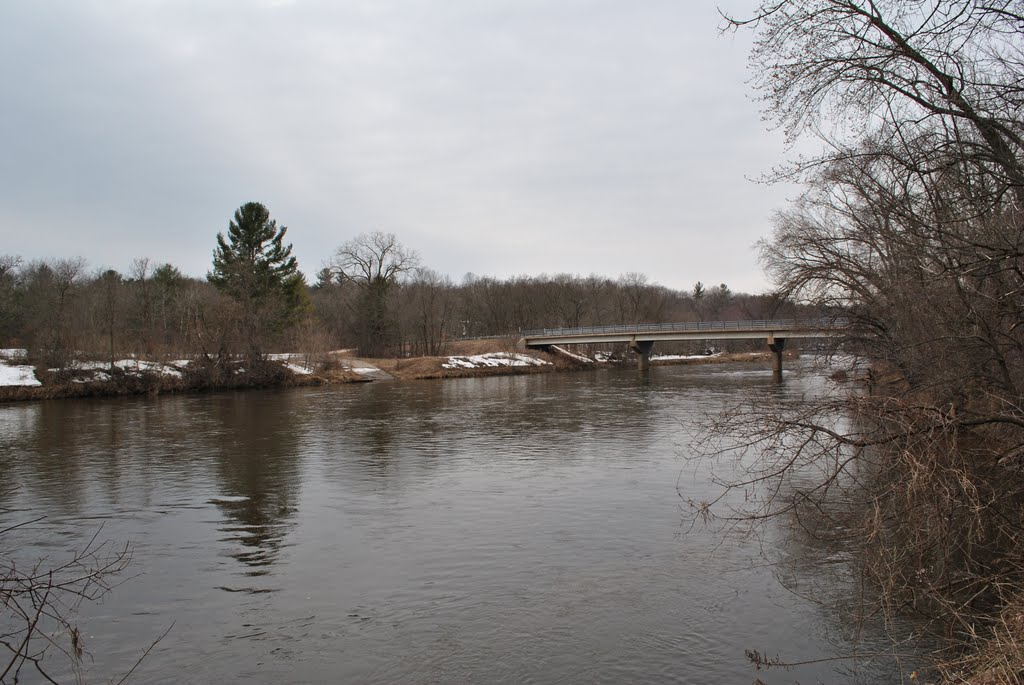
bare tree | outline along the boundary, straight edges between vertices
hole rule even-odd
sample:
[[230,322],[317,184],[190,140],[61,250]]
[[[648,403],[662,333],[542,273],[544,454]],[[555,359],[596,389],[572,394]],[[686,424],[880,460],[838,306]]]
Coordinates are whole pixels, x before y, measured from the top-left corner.
[[120,310],[121,300],[121,290],[123,282],[122,276],[115,269],[107,269],[97,279],[102,289],[102,317],[108,340],[107,355],[109,362],[109,369],[112,376],[115,372],[115,331],[124,318]]
[[330,267],[336,277],[344,283],[354,284],[360,291],[357,320],[359,347],[362,354],[370,356],[383,356],[394,342],[395,323],[392,319],[389,299],[396,282],[419,266],[419,257],[417,253],[401,244],[394,234],[378,232],[362,234],[340,246],[336,251]]
[[72,306],[85,271],[85,260],[81,258],[32,261],[22,271],[25,305],[24,313],[27,331],[26,341],[32,354],[38,355],[46,364],[64,369],[74,354],[77,332],[74,325],[75,310]]
[[763,262],[783,293],[850,321],[843,347],[871,358],[873,376],[887,381],[871,395],[826,396],[790,402],[756,401],[718,418],[707,440],[747,446],[747,476],[725,488],[746,494],[725,508],[693,502],[696,516],[718,515],[744,526],[782,516],[813,538],[845,546],[863,587],[853,613],[863,616],[911,613],[948,651],[939,651],[938,669],[958,683],[946,657],[992,646],[1007,615],[1024,610],[1024,530],[1018,513],[1024,508],[1024,325],[1024,177],[1022,173],[1024,5],[1012,0],[866,0],[780,0],[763,3],[750,19],[729,19],[731,27],[750,26],[757,34],[752,60],[766,112],[792,137],[810,133],[825,145],[822,155],[795,160],[783,173],[806,182],[805,194],[777,216],[775,234],[761,245]]
[[415,269],[419,264],[419,255],[414,251],[402,245],[393,233],[374,232],[367,234],[362,234],[340,246],[336,251],[332,266],[336,275],[345,281],[350,281],[363,286],[375,283],[384,283],[393,284],[403,275]]
[[9,255],[0,255],[0,344],[6,344],[6,341],[20,333],[21,317],[17,307],[17,300],[16,295],[20,278],[19,269],[22,263],[21,257]]
[[454,287],[449,278],[443,276],[432,270],[421,267],[417,269],[414,276],[409,283],[403,285],[403,298],[404,310],[400,327],[406,332],[405,340],[412,345],[412,355],[437,356],[443,354],[452,335],[455,308]]
[[753,26],[758,36],[750,59],[767,113],[794,138],[810,130],[824,133],[823,125],[831,125],[828,136],[840,155],[851,139],[856,146],[870,129],[883,134],[883,144],[930,139],[936,144],[934,151],[941,159],[946,140],[955,143],[948,151],[957,161],[965,161],[996,180],[998,187],[1012,189],[1019,201],[1024,195],[1024,178],[1020,158],[1024,143],[1020,111],[1024,96],[1020,88],[1021,46],[1024,16],[1020,3],[1013,0],[914,0],[774,0],[763,2],[750,18],[727,18],[728,27]]

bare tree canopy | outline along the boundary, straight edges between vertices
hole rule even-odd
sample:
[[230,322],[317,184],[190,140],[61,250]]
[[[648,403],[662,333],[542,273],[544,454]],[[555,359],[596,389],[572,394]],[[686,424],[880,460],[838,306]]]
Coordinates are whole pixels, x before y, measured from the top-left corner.
[[417,253],[401,244],[393,233],[374,232],[367,234],[362,234],[345,243],[336,250],[332,266],[335,273],[344,281],[350,281],[362,287],[367,287],[374,283],[395,283],[402,275],[412,271],[419,266],[419,257]]
[[413,272],[419,265],[419,257],[417,253],[401,244],[394,234],[377,232],[362,234],[340,246],[336,251],[331,268],[340,283],[353,283],[360,289],[361,295],[355,303],[358,313],[356,328],[359,348],[362,354],[370,356],[382,356],[394,346],[399,336],[399,327],[395,317],[395,309],[390,297],[393,288],[405,274]]
[[856,144],[869,132],[890,143],[929,139],[938,153],[944,140],[957,139],[959,153],[1001,177],[1004,182],[1018,189],[1024,184],[1021,157],[1024,140],[1020,112],[1024,97],[1020,79],[1024,41],[1024,3],[1016,0],[766,0],[750,18],[727,17],[727,27],[753,26],[758,35],[750,58],[756,85],[768,116],[794,138],[809,130],[824,133],[840,149],[852,140]]

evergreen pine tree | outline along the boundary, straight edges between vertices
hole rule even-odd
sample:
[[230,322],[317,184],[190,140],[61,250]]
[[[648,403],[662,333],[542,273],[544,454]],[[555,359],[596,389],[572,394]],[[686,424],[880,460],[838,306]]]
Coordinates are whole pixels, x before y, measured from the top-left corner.
[[248,356],[252,362],[262,360],[262,347],[267,331],[293,324],[308,306],[308,300],[305,296],[305,279],[299,271],[296,258],[291,254],[292,246],[283,242],[287,229],[271,218],[268,210],[262,203],[250,202],[239,207],[229,225],[227,236],[219,232],[213,258],[213,270],[207,276],[208,280],[240,305],[241,322]]

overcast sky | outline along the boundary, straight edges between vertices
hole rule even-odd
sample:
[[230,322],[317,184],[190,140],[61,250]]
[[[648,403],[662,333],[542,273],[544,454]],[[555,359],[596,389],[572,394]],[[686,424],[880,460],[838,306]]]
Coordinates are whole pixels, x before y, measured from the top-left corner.
[[[767,131],[747,81],[748,36],[719,35],[717,2],[696,0],[45,0],[4,0],[0,5],[0,237],[0,252],[29,258],[84,256],[92,267],[127,268],[133,258],[146,256],[200,277],[209,269],[215,238],[241,203],[259,200],[285,225],[302,269],[311,277],[342,242],[366,231],[393,232],[429,266],[458,280],[466,273],[500,276],[564,272],[613,276],[636,270],[669,287],[688,288],[696,280],[759,293],[769,287],[752,248],[794,189],[753,183],[785,156],[781,134]],[[719,0],[724,9],[742,11],[750,0]]]

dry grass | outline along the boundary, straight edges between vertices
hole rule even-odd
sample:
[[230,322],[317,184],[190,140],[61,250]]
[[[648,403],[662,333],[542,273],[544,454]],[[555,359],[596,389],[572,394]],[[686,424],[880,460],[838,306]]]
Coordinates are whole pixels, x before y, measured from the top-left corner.
[[447,370],[440,368],[442,364],[447,361],[447,357],[417,357],[402,359],[374,359],[364,360],[397,378],[407,379],[441,377],[434,375]]
[[1024,596],[1019,596],[1014,600],[1008,603],[992,632],[992,636],[981,644],[978,648],[962,658],[943,665],[941,682],[949,685],[958,684],[983,685],[1024,685]]
[[505,352],[515,351],[519,339],[506,338],[495,338],[471,340],[458,340],[452,341],[449,345],[448,356],[468,356],[500,351]]

